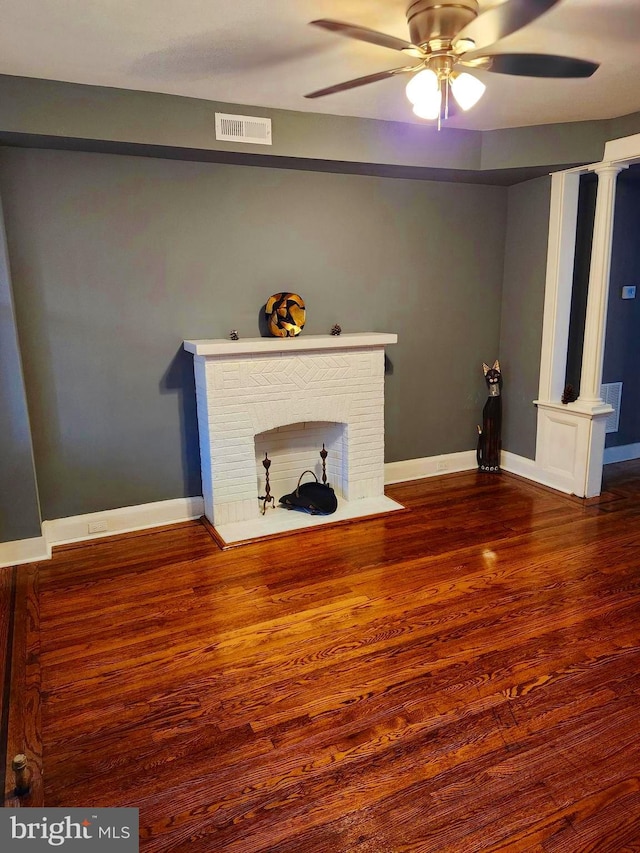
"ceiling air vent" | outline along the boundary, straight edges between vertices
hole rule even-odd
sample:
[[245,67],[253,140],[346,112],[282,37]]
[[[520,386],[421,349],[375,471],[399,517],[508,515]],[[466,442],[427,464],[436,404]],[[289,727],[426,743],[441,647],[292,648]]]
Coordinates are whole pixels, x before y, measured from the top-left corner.
[[623,383],[621,382],[602,384],[600,395],[602,400],[613,407],[614,411],[609,415],[605,423],[605,433],[612,433],[618,432],[619,426],[620,409]]
[[268,145],[272,145],[271,124],[271,119],[267,118],[215,113],[216,140]]

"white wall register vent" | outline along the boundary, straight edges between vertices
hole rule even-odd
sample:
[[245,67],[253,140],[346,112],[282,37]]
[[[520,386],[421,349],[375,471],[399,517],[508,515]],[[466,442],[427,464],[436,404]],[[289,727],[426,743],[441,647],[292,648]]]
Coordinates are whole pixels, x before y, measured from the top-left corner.
[[619,426],[620,410],[623,382],[615,382],[601,385],[601,389],[600,396],[604,403],[611,405],[614,410],[609,416],[606,421],[605,433],[613,433],[618,432]]
[[215,131],[217,140],[268,145],[272,145],[271,119],[267,118],[215,113]]

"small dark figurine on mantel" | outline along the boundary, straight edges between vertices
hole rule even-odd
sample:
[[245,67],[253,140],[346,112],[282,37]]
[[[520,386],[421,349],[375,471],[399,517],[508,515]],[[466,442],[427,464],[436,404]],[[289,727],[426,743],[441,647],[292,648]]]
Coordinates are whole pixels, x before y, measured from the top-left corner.
[[501,392],[502,378],[499,361],[497,359],[491,368],[483,362],[483,369],[489,392],[488,398],[483,409],[483,421],[482,428],[478,425],[477,463],[481,472],[500,472],[500,466],[502,409]]

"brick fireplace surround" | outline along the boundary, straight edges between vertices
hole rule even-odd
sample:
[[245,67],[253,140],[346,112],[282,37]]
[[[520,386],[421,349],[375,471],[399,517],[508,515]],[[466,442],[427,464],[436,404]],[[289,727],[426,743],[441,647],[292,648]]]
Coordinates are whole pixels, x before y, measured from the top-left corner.
[[[293,338],[263,338],[239,340],[186,340],[183,347],[194,355],[194,363],[205,513],[221,540],[230,544],[314,525],[372,515],[402,508],[384,494],[384,346],[397,342],[396,334],[362,333],[340,335],[303,335]],[[278,507],[278,498],[294,489],[303,470],[311,469],[321,478],[320,450],[324,442],[328,453],[326,474],[340,501],[337,512],[329,516],[312,516]],[[272,461],[270,470],[271,490],[277,507],[262,515],[259,497],[264,494],[265,474],[262,461],[266,452]]]

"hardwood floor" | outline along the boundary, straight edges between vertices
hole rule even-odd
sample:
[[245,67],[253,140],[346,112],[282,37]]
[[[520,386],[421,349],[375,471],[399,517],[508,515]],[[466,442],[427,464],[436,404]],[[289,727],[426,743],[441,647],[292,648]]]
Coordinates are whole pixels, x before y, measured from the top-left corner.
[[629,853],[640,848],[640,467],[609,468],[602,500],[588,505],[510,476],[468,473],[396,486],[387,491],[409,509],[383,518],[220,552],[199,522],[57,550],[53,560],[39,565],[40,645],[44,795],[46,806],[135,806],[140,808],[141,850],[224,853],[402,853],[406,851],[532,851],[548,853]]
[[[3,687],[0,705],[0,772],[2,776],[5,807],[41,807],[43,800],[41,761],[42,750],[41,737],[39,641],[39,623],[37,585],[38,564],[0,569],[0,655],[2,659]],[[20,798],[15,797],[16,778],[12,766],[12,759],[20,753],[27,754],[30,777],[30,793]]]

